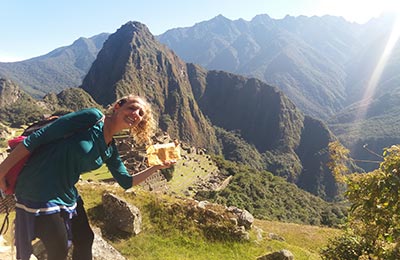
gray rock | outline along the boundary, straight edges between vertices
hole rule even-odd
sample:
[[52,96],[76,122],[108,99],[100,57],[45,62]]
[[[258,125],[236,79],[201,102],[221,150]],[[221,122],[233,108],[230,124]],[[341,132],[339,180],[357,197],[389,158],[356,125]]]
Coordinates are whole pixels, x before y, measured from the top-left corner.
[[142,217],[139,209],[135,206],[128,203],[122,199],[110,193],[105,193],[102,198],[103,205],[107,226],[112,229],[114,228],[121,231],[136,235],[141,232],[142,221]]
[[246,229],[246,230],[250,230],[254,221],[254,219],[253,215],[246,210],[243,210],[242,212],[238,214],[238,223],[239,225],[243,225]]
[[293,255],[289,250],[284,249],[278,252],[274,252],[257,258],[257,260],[294,260],[294,256]]
[[93,256],[93,260],[111,260],[109,259],[118,260],[126,260],[126,258],[121,255],[117,250],[101,237],[101,231],[97,228],[93,229],[95,236],[92,250]]

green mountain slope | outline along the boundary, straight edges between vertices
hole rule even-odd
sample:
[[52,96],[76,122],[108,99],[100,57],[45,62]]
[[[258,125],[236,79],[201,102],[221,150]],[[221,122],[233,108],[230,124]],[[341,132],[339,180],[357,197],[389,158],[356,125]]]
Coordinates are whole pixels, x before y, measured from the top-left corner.
[[109,34],[105,33],[88,38],[78,38],[72,45],[56,49],[45,55],[27,60],[18,62],[0,63],[0,77],[11,80],[20,86],[21,89],[35,98],[39,98],[50,92],[57,93],[66,88],[79,86],[91,65]]
[[328,122],[331,129],[335,132],[345,145],[351,149],[352,157],[357,160],[356,163],[366,170],[370,171],[376,169],[382,159],[383,149],[400,143],[399,131],[400,127],[400,120],[398,117],[400,113],[400,109],[398,105],[400,101],[400,93],[385,94],[369,103],[359,103],[352,106],[342,112]]
[[[304,116],[284,94],[276,89],[256,79],[251,79],[220,71],[207,71],[196,65],[188,64],[189,77],[199,106],[205,115],[217,126],[234,133],[251,145],[245,149],[234,137],[229,137],[225,134],[225,138],[220,140],[230,148],[224,148],[228,158],[240,158],[242,163],[249,159],[249,155],[254,154],[254,146],[260,155],[254,157],[253,165],[264,165],[264,168],[297,184],[306,190],[324,198],[333,199],[338,193],[334,178],[326,165],[328,161],[327,146],[335,138],[321,121]],[[237,152],[242,150],[241,156],[232,154],[233,149]]]
[[264,171],[257,171],[245,166],[217,159],[217,164],[220,171],[228,176],[233,176],[226,188],[220,191],[201,191],[196,194],[195,198],[199,200],[206,200],[229,206],[231,205],[246,209],[259,219],[276,220],[287,222],[317,225],[336,226],[343,222],[347,212],[346,205],[342,205],[335,203],[328,203],[320,198],[302,190],[293,184],[289,184],[285,179],[275,176],[268,172]]

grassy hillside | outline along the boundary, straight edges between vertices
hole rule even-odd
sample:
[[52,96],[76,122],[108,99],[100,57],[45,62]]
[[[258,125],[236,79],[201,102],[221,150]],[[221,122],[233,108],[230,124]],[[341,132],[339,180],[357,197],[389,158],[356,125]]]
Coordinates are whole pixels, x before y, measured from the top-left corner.
[[[141,210],[143,221],[143,231],[137,236],[128,237],[113,235],[106,237],[116,249],[129,259],[202,259],[206,260],[219,259],[254,259],[258,256],[284,249],[290,250],[294,255],[296,259],[320,259],[319,250],[327,244],[328,239],[340,233],[340,230],[320,227],[286,223],[256,220],[250,234],[250,242],[237,242],[222,240],[215,238],[211,240],[192,223],[186,223],[180,214],[154,214],[156,209],[160,207],[158,213],[165,213],[163,206],[165,201],[177,201],[176,198],[164,195],[145,192],[139,188],[134,188],[131,193],[124,192],[120,187],[105,185],[89,185],[83,182],[79,185],[79,189],[85,201],[92,224],[102,226],[101,194],[106,190],[111,191],[135,205]],[[282,237],[284,241],[275,240],[270,238],[270,232]],[[182,227],[183,221],[186,228],[180,230],[176,227]]]
[[274,175],[266,171],[257,171],[246,166],[227,161],[220,158],[214,158],[220,171],[227,176],[232,176],[230,182],[225,189],[218,191],[204,191],[197,193],[196,199],[213,201],[225,205],[233,205],[247,210],[257,218],[269,220],[276,220],[306,224],[334,226],[340,225],[344,220],[347,210],[346,205],[339,203],[329,203],[316,196],[304,191],[293,184],[289,183],[282,178]]
[[[140,188],[135,188],[128,192],[124,192],[120,187],[94,182],[90,183],[83,181],[78,184],[78,188],[84,200],[91,224],[101,228],[105,239],[128,259],[163,259],[178,260],[189,259],[194,260],[245,259],[255,259],[259,256],[284,249],[291,251],[297,260],[314,260],[321,259],[318,252],[327,245],[329,239],[339,235],[341,231],[336,229],[313,226],[262,220],[256,219],[250,232],[250,240],[243,242],[231,241],[217,238],[211,239],[204,233],[196,227],[196,223],[186,221],[182,218],[182,214],[154,214],[158,213],[167,213],[164,202],[179,202],[179,199],[167,195],[155,194],[144,191]],[[140,209],[142,216],[142,232],[135,236],[129,236],[117,234],[108,234],[104,229],[104,216],[101,201],[101,197],[104,191],[112,192],[136,206]],[[11,227],[5,236],[6,241],[11,241]],[[4,219],[4,214],[0,214],[0,220]],[[14,212],[10,217],[11,222],[14,218]]]

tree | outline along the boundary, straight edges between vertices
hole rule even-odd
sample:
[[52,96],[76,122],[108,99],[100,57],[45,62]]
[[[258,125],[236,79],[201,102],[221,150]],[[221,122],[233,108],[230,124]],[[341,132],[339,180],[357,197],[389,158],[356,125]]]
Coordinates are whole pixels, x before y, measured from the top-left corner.
[[[400,203],[399,199],[400,179],[400,146],[393,146],[384,150],[384,159],[379,168],[371,172],[364,174],[355,173],[347,176],[345,179],[347,186],[346,196],[351,204],[346,231],[341,237],[335,239],[322,253],[323,259],[400,259]],[[350,250],[343,250],[345,248]]]
[[348,165],[349,160],[350,162],[349,154],[349,150],[344,147],[339,141],[333,141],[335,142],[330,142],[328,146],[329,152],[330,160],[327,165],[334,175],[336,180],[340,182],[345,182],[345,178],[350,172]]

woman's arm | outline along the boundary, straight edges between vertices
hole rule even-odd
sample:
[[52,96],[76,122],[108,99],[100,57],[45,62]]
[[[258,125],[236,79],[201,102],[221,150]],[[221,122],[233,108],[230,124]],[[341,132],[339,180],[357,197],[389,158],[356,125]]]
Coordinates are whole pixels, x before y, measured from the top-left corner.
[[5,178],[6,175],[12,167],[13,167],[21,160],[30,154],[29,150],[21,143],[17,145],[0,165],[0,189],[4,191],[5,190],[7,189]]
[[79,131],[82,131],[91,127],[103,117],[103,114],[97,109],[92,108],[90,109],[85,109],[67,114],[54,121],[54,122],[36,131],[27,137],[23,142],[26,148],[31,152],[35,149],[41,145],[49,143],[55,140],[58,140]]

